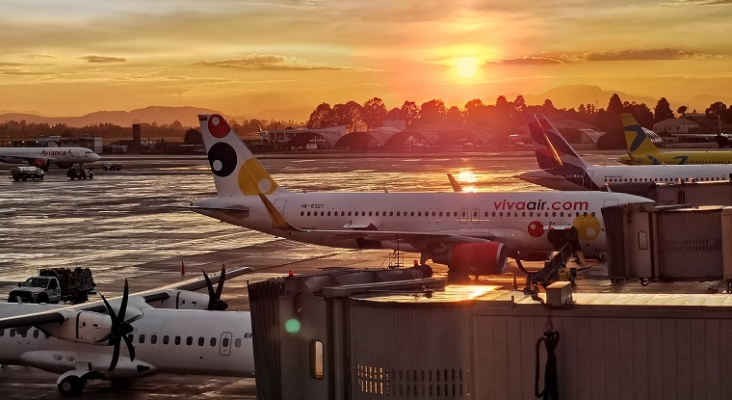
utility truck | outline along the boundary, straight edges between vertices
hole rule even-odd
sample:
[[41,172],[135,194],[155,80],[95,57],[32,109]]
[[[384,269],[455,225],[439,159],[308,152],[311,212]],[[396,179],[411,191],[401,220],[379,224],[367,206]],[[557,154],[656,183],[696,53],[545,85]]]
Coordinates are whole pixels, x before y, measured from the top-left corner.
[[73,269],[61,268],[45,268],[39,269],[38,276],[28,278],[25,282],[19,283],[17,288],[13,289],[9,294],[8,301],[13,302],[44,303],[58,303],[61,301],[68,301],[74,303],[80,303],[88,300],[88,294],[94,294],[95,284],[93,280],[91,269],[78,267]]

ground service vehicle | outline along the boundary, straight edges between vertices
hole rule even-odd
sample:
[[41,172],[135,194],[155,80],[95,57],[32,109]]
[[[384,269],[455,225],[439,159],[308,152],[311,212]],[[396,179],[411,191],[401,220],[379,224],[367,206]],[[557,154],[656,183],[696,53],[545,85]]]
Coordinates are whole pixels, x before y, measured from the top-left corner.
[[81,180],[82,179],[93,179],[94,175],[93,171],[91,169],[75,168],[70,168],[67,172],[67,176],[72,180],[77,179]]
[[77,268],[73,269],[61,268],[44,268],[39,270],[38,276],[28,278],[25,282],[18,284],[18,288],[13,289],[9,294],[8,301],[13,302],[56,303],[63,301],[69,301],[73,303],[80,303],[87,300],[89,294],[94,294],[95,283],[94,283],[91,270],[87,268]]
[[15,181],[19,181],[20,180],[25,181],[29,179],[35,180],[38,179],[43,179],[44,175],[44,171],[42,169],[35,166],[20,166],[16,167],[12,167],[10,171],[12,176]]
[[107,171],[115,171],[123,169],[121,164],[113,163],[103,163],[102,166],[102,170]]

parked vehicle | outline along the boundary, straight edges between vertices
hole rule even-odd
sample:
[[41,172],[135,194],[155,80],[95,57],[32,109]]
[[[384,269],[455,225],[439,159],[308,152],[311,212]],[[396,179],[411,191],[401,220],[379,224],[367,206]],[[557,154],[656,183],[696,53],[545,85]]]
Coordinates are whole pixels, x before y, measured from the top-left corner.
[[75,168],[71,167],[67,172],[67,176],[72,180],[77,179],[81,180],[82,179],[93,179],[94,174],[91,168],[87,169],[79,168]]
[[43,170],[35,166],[19,166],[17,167],[13,167],[10,171],[12,176],[15,181],[26,181],[29,179],[35,180],[38,179],[43,179],[45,174]]
[[57,303],[61,301],[70,301],[74,303],[80,303],[88,300],[88,294],[94,294],[95,285],[92,275],[91,270],[87,268],[77,268],[73,269],[61,268],[45,268],[39,270],[38,276],[28,278],[25,282],[18,284],[18,288],[11,290],[7,301],[12,302]]
[[102,170],[107,171],[117,171],[122,169],[122,165],[117,163],[108,163],[108,162],[102,164]]

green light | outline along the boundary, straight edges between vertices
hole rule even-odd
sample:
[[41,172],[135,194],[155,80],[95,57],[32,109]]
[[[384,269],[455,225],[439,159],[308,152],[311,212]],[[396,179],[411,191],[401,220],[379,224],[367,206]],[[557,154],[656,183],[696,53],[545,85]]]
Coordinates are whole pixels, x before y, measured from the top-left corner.
[[293,318],[286,321],[285,326],[285,330],[290,333],[297,333],[300,331],[301,327],[299,320]]

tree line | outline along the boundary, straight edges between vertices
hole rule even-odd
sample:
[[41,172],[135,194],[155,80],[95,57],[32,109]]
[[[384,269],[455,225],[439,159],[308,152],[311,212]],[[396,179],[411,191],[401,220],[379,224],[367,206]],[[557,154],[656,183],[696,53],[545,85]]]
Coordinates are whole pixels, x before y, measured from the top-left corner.
[[[384,121],[396,120],[404,121],[407,129],[416,129],[422,126],[437,122],[460,123],[470,123],[485,127],[500,135],[508,135],[525,122],[526,115],[534,113],[542,113],[549,117],[582,121],[604,132],[622,130],[619,115],[623,113],[632,113],[642,126],[652,129],[654,123],[670,118],[676,117],[665,97],[660,98],[653,109],[644,103],[622,102],[618,94],[613,94],[606,108],[598,108],[592,104],[582,104],[576,108],[556,108],[551,100],[547,98],[542,105],[527,105],[522,95],[518,95],[514,101],[508,101],[505,96],[498,96],[494,104],[485,104],[479,99],[469,100],[462,109],[456,106],[447,107],[441,99],[435,99],[425,102],[418,106],[414,101],[405,101],[401,107],[395,107],[388,110],[382,99],[375,97],[368,100],[362,105],[354,101],[337,104],[331,107],[328,103],[320,103],[311,114],[307,126],[312,129],[323,128],[339,125],[345,125],[348,132],[370,130],[383,125]],[[732,106],[728,108],[723,102],[714,102],[704,112],[709,126],[716,126],[719,120],[724,124],[732,124]],[[680,116],[687,113],[687,107],[681,107],[676,111]]]

